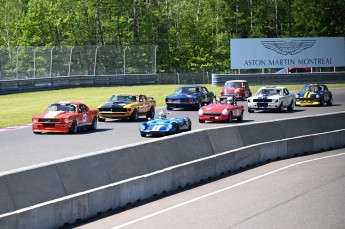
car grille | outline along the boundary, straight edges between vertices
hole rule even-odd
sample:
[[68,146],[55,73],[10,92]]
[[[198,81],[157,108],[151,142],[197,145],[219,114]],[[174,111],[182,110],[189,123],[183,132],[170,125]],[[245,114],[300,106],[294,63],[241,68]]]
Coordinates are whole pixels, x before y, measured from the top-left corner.
[[127,108],[100,108],[99,111],[102,112],[119,112],[124,113],[122,112],[127,112]]
[[268,107],[268,103],[264,103],[260,102],[262,103],[257,103],[257,106],[260,107]]
[[45,128],[55,128],[55,124],[53,123],[44,123],[43,126]]
[[267,102],[265,103],[269,102],[272,102],[272,99],[253,99],[253,102]]
[[175,103],[189,103],[189,99],[188,98],[186,99],[172,99],[172,101],[170,102]]
[[60,119],[52,118],[40,118],[39,117],[38,122],[47,123],[59,123],[60,121]]
[[216,117],[222,115],[219,113],[204,113],[204,116]]

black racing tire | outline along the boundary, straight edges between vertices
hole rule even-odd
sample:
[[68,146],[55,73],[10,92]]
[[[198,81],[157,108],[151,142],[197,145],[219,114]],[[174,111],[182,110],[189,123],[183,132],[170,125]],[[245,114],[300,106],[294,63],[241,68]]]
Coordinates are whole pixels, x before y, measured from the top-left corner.
[[146,116],[147,119],[153,119],[155,116],[155,108],[152,106],[149,111],[147,115]]
[[172,110],[174,108],[167,106],[166,109],[168,110]]
[[283,102],[281,102],[281,103],[277,109],[277,111],[278,113],[282,113],[284,110],[283,106]]
[[292,112],[294,109],[295,102],[292,100],[290,104],[287,109],[288,111]]
[[328,107],[329,106],[332,106],[333,104],[333,98],[331,97],[327,102]]
[[69,130],[70,133],[72,134],[76,134],[78,131],[77,121],[74,120],[72,124],[70,129]]
[[241,115],[237,118],[237,121],[241,122],[242,120],[243,122],[243,117],[244,111],[241,111]]
[[191,123],[188,127],[187,131],[191,131],[192,127]]
[[98,118],[94,117],[90,126],[89,127],[90,132],[91,131],[95,131],[97,128],[97,119]]
[[180,132],[178,124],[176,124],[175,133],[176,134]]
[[248,113],[254,113],[254,110],[249,108],[248,109]]
[[136,108],[131,115],[130,118],[131,120],[136,122],[137,120],[138,122],[139,115],[138,111]]
[[233,119],[232,121],[232,113],[230,110],[229,115],[227,121],[228,123],[232,123]]
[[37,132],[33,131],[34,134],[41,134],[43,132]]
[[324,104],[324,99],[325,98],[321,97],[320,102],[320,106],[323,106]]
[[141,137],[146,137],[146,133],[141,133]]
[[199,123],[205,123],[205,120],[203,120],[199,119]]
[[105,118],[103,118],[99,117],[98,120],[98,122],[105,122]]

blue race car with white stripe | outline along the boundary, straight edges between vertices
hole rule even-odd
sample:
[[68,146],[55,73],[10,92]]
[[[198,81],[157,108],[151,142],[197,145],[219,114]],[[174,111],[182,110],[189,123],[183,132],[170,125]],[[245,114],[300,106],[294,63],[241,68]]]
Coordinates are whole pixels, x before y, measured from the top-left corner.
[[191,129],[192,123],[190,119],[191,118],[186,117],[182,118],[167,118],[166,115],[167,113],[161,111],[158,119],[153,119],[146,122],[142,122],[139,127],[140,133],[142,137],[146,137],[147,135],[156,136],[161,136],[179,133],[185,131],[190,131]]

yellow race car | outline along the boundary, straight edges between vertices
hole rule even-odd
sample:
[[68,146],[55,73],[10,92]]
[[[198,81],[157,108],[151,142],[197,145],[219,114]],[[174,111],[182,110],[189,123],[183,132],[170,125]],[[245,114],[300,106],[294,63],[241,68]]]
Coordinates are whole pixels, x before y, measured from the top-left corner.
[[156,101],[152,97],[148,97],[144,95],[140,94],[115,94],[117,95],[112,95],[108,102],[104,104],[97,106],[99,112],[99,116],[98,121],[103,122],[107,119],[105,118],[112,119],[121,119],[128,118],[133,121],[137,121],[140,116],[146,116],[147,119],[154,118],[155,114]]

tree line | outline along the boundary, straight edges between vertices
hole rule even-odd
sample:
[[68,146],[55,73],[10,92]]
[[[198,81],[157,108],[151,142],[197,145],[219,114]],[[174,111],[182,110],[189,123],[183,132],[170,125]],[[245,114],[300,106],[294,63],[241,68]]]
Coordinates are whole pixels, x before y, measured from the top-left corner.
[[345,0],[339,0],[67,0],[0,0],[0,48],[8,48],[14,46],[59,46],[63,45],[80,46],[97,45],[101,46],[114,45],[120,46],[141,45],[157,45],[157,72],[188,71],[205,71],[223,73],[229,71],[230,65],[230,38],[237,38],[314,37],[328,37],[345,36]]

